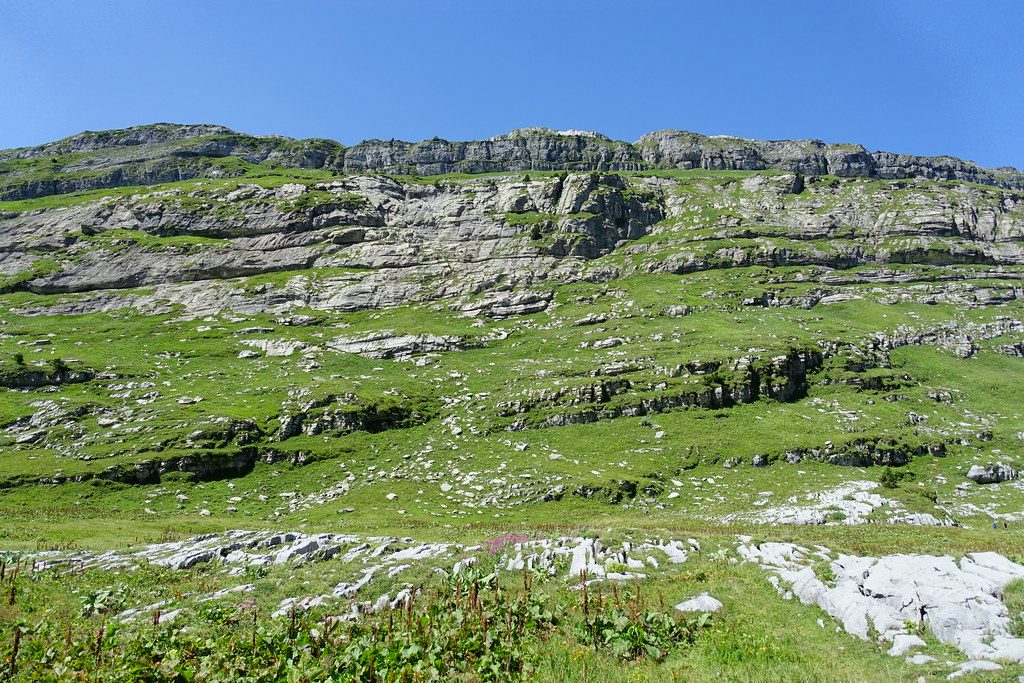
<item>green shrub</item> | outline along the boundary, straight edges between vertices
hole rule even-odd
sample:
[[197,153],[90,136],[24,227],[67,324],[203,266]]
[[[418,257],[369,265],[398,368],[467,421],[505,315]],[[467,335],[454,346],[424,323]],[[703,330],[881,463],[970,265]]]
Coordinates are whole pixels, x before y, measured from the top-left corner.
[[56,375],[70,371],[70,367],[61,357],[57,357],[50,360],[49,362],[51,374]]
[[883,470],[879,480],[882,487],[888,489],[894,489],[898,488],[900,482],[904,479],[910,477],[910,473],[896,469],[892,467],[885,467]]

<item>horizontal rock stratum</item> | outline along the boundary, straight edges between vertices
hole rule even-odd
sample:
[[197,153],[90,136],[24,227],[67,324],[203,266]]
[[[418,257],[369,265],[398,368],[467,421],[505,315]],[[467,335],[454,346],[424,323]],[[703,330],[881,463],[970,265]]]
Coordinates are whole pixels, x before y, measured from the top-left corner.
[[325,169],[348,173],[444,174],[513,171],[632,171],[666,169],[753,170],[776,169],[804,174],[893,179],[916,178],[963,181],[1024,190],[1024,173],[1009,167],[990,169],[951,156],[921,156],[869,150],[858,144],[838,144],[812,140],[761,141],[731,136],[709,136],[674,129],[648,133],[633,143],[614,140],[595,132],[523,128],[482,141],[451,141],[435,138],[419,142],[373,139],[348,147],[332,140],[247,135],[217,125],[160,123],[111,131],[85,132],[40,146],[0,151],[0,200],[22,199],[76,191],[174,181],[196,177],[231,175],[239,170],[217,164],[215,160],[233,156],[251,163],[270,163],[288,167]]

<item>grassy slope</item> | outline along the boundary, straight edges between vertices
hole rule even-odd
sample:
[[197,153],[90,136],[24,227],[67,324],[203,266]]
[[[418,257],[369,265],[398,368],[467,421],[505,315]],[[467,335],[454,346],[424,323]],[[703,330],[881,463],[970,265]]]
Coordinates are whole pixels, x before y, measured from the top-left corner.
[[[970,502],[1001,513],[1024,510],[1024,493],[1010,485],[956,492],[968,464],[1002,459],[1017,464],[1024,425],[1016,389],[1024,380],[1024,363],[988,349],[1003,339],[983,343],[979,356],[965,361],[932,346],[894,351],[891,367],[868,372],[894,380],[894,389],[864,391],[845,384],[812,384],[807,397],[789,404],[767,400],[720,410],[686,409],[584,425],[506,432],[498,403],[547,389],[591,384],[593,371],[610,363],[633,362],[641,367],[626,375],[638,387],[664,380],[677,387],[702,384],[700,377],[670,378],[663,369],[693,361],[729,360],[756,351],[766,357],[831,339],[857,339],[904,324],[927,327],[952,319],[986,322],[1001,314],[1021,318],[1020,303],[962,312],[945,305],[877,302],[892,286],[862,286],[864,299],[808,309],[742,307],[741,300],[765,291],[767,275],[797,275],[800,271],[753,268],[680,275],[636,275],[605,286],[586,283],[556,287],[557,306],[544,313],[478,326],[440,306],[420,305],[379,312],[340,314],[313,312],[322,322],[316,327],[285,327],[267,315],[223,316],[193,321],[123,312],[82,316],[20,316],[11,308],[48,299],[17,293],[1,297],[0,358],[22,352],[30,366],[63,357],[113,376],[52,390],[4,391],[0,424],[32,415],[47,400],[83,415],[49,429],[54,448],[0,441],[0,542],[7,549],[118,547],[240,527],[337,531],[463,541],[483,540],[498,533],[584,526],[604,533],[694,535],[706,542],[727,544],[735,533],[821,545],[852,553],[995,551],[1024,557],[1024,535],[1016,528],[992,530],[985,515],[963,512],[956,516],[970,528],[943,529],[882,525],[773,528],[718,519],[739,511],[755,512],[760,492],[771,491],[773,503],[856,479],[878,480],[881,468],[849,469],[812,462],[755,469],[748,464],[753,455],[781,456],[786,450],[883,434],[916,444],[941,432],[966,439],[941,458],[916,457],[898,489],[882,492],[913,510],[937,513],[931,494],[944,506]],[[817,610],[778,600],[757,569],[699,559],[644,586],[672,601],[706,589],[727,603],[720,630],[658,666],[643,663],[626,667],[566,640],[548,644],[542,680],[572,680],[583,667],[594,680],[895,680],[948,670],[911,669],[872,646],[816,626]],[[181,474],[165,475],[158,485],[131,486],[98,480],[49,486],[17,485],[40,476],[88,474],[115,465],[195,453],[187,438],[195,430],[251,417],[269,435],[299,389],[311,397],[352,394],[365,405],[404,400],[434,415],[444,396],[474,396],[450,410],[464,431],[457,437],[436,418],[410,429],[294,437],[271,445],[287,454],[301,453],[311,464],[261,464],[240,480],[196,482]],[[320,346],[335,336],[381,330],[474,336],[506,331],[509,338],[474,349],[439,355],[427,366],[320,351],[317,369],[305,369],[300,355],[239,360],[240,339],[289,339]],[[560,501],[478,507],[468,484],[446,493],[439,486],[468,472],[487,489],[492,478],[613,488],[622,480],[658,485],[660,491],[615,504],[566,494]],[[74,611],[83,590],[124,580],[91,575],[66,588],[48,584],[55,614]],[[181,592],[214,589],[222,579],[200,571],[172,577],[145,574],[136,580],[147,591],[169,581]],[[224,191],[242,182],[277,183],[320,179],[316,174],[256,170],[245,178],[184,183]],[[279,493],[317,494],[352,473],[351,493],[329,502],[289,511]],[[2,211],[44,208],[138,191],[123,189],[2,204]],[[4,624],[46,610],[38,598],[24,597],[18,608],[0,614]],[[287,589],[284,575],[270,575],[260,597],[269,606]],[[441,479],[427,480],[415,460],[429,452]],[[285,282],[290,273],[238,280],[238,287]],[[536,407],[537,419],[582,408],[562,403]],[[605,324],[574,327],[570,323],[596,311],[611,315]],[[695,313],[680,319],[660,314],[668,304],[689,304]],[[629,343],[600,351],[583,346],[613,336]],[[770,287],[797,295],[811,286],[793,281]],[[952,392],[949,404],[928,398],[934,390]],[[832,366],[812,381],[846,375]],[[910,425],[909,412],[929,416],[923,425]],[[702,236],[692,231],[672,234],[679,241]],[[726,470],[721,463],[735,456],[743,464]],[[178,404],[181,397],[202,397],[199,403]],[[157,240],[138,234],[103,237]],[[238,332],[258,325],[274,332]]]

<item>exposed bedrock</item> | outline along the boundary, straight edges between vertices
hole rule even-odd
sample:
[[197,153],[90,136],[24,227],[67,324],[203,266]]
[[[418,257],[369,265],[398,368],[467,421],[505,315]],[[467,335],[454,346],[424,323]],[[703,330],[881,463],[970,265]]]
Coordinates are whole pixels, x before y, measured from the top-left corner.
[[[192,316],[229,308],[243,313],[297,307],[348,311],[451,298],[468,314],[502,318],[546,309],[552,283],[607,280],[647,272],[676,273],[753,266],[802,266],[815,269],[824,287],[873,282],[942,281],[942,272],[902,273],[900,265],[961,265],[976,268],[978,278],[1008,279],[1007,287],[960,294],[951,302],[984,305],[1019,298],[1019,265],[1024,265],[1024,200],[1012,193],[959,185],[939,192],[909,183],[870,185],[858,180],[804,183],[794,174],[686,180],[598,173],[570,173],[563,176],[525,177],[510,176],[424,184],[377,176],[350,176],[312,184],[290,183],[270,188],[244,184],[232,190],[145,193],[54,208],[0,214],[0,291],[24,290],[40,294],[89,293],[83,297],[47,303],[55,313],[95,312],[131,306],[151,313],[178,303]],[[808,307],[838,292],[824,289],[819,297],[802,293],[800,300],[763,295],[762,304]],[[278,272],[291,276],[252,287],[221,281]],[[938,301],[958,293],[955,287],[919,295]],[[843,276],[844,269],[874,265],[879,269]],[[126,296],[116,290],[153,288]]]

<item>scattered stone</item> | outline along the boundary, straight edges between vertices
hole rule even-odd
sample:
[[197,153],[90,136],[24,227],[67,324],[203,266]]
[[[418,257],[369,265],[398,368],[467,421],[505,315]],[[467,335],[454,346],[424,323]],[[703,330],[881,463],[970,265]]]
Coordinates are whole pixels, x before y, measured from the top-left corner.
[[955,526],[956,522],[950,518],[941,519],[926,513],[910,513],[898,501],[886,498],[874,492],[879,486],[877,482],[861,480],[849,482],[835,488],[808,494],[801,499],[795,496],[788,499],[787,504],[763,509],[753,513],[737,512],[722,517],[723,521],[750,521],[761,524],[791,524],[808,525],[831,524],[855,525],[868,523],[870,515],[884,509],[889,522],[922,526]]

